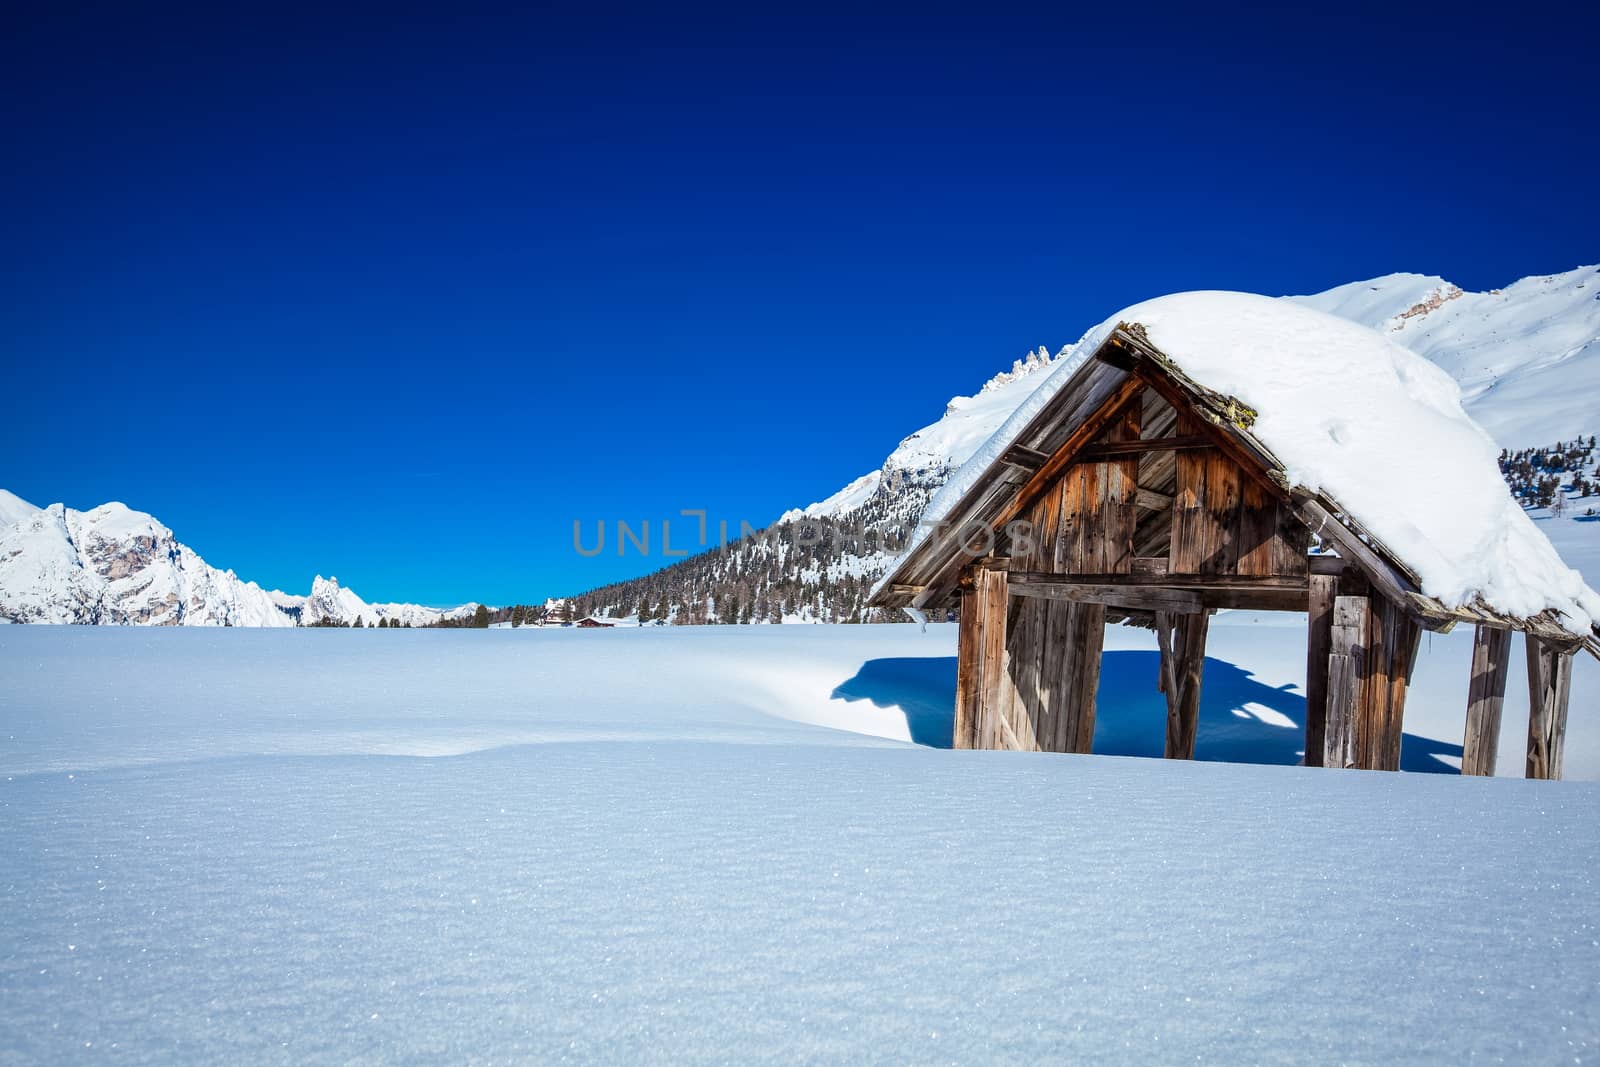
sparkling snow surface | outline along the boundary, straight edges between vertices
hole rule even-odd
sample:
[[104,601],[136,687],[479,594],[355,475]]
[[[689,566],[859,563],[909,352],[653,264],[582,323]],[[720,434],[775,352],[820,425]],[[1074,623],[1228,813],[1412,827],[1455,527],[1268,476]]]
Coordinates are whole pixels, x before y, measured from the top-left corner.
[[[884,738],[948,743],[954,643],[951,626],[475,631],[236,631],[5,627],[0,646],[0,1062],[82,1060],[260,1062],[528,1060],[1163,1061],[1592,1060],[1600,1042],[1600,793],[1596,786],[1115,758],[943,752]],[[1303,622],[1225,614],[1214,622],[1198,753],[1202,758],[1291,763],[1298,757]],[[1147,634],[1114,628],[1105,661],[1097,747],[1102,752],[1159,753],[1164,715]],[[1468,638],[1427,638],[1407,722],[1406,767],[1444,770],[1458,755]],[[1600,777],[1600,674],[1586,657],[1576,675],[1568,773]],[[1501,771],[1516,769],[1526,707],[1513,674]]]

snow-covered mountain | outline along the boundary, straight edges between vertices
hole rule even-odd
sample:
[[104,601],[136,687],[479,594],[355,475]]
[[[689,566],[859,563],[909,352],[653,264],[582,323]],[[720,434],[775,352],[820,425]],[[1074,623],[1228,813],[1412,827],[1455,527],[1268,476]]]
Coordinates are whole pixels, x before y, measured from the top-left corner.
[[56,503],[41,509],[0,489],[0,621],[26,623],[286,627],[330,622],[348,626],[358,618],[370,625],[383,618],[417,627],[473,611],[473,604],[446,612],[411,604],[368,604],[332,579],[315,578],[310,596],[301,597],[265,590],[227,570],[214,569],[151,515],[112,502],[81,512]]
[[[675,618],[722,619],[722,609],[704,604],[737,603],[742,618],[804,621],[874,617],[864,606],[865,590],[884,571],[898,541],[911,531],[931,497],[1044,381],[1051,367],[1073,350],[1070,344],[1052,356],[1042,347],[987,382],[977,393],[952,399],[939,419],[903,439],[877,470],[866,473],[819,502],[785,512],[762,542],[688,560],[655,574],[592,592],[580,601],[584,611],[628,615],[641,603]],[[1600,431],[1600,268],[1590,265],[1556,275],[1530,277],[1487,293],[1469,293],[1442,278],[1402,273],[1349,284],[1315,295],[1285,297],[1380,330],[1442,367],[1460,383],[1467,411],[1507,449],[1538,447]],[[1550,530],[1569,562],[1581,567],[1600,558],[1584,546],[1600,542],[1600,525],[1584,517],[1561,520],[1573,529]],[[822,535],[793,536],[806,525],[826,527]],[[863,546],[859,531],[882,537]]]
[[1467,412],[1507,449],[1536,446],[1595,432],[1600,419],[1600,268],[1590,265],[1559,274],[1529,277],[1490,292],[1468,292],[1439,277],[1400,273],[1292,299],[1379,330],[1445,369],[1460,383]]

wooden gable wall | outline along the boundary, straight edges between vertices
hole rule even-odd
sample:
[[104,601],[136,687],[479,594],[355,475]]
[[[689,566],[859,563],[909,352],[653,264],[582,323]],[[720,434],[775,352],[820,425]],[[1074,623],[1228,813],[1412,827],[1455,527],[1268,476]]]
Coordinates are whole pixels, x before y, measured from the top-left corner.
[[1193,415],[1175,412],[1154,390],[1144,390],[1114,413],[1109,425],[1022,513],[1033,533],[1009,543],[1012,570],[1063,575],[1113,575],[1134,573],[1306,578],[1309,531],[1258,473],[1247,471],[1219,448],[1204,446],[1204,430]]

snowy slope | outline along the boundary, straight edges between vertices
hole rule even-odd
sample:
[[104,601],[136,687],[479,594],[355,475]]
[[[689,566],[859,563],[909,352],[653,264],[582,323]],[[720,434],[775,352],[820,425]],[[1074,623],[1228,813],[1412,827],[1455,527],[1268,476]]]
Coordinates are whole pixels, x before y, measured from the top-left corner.
[[1460,384],[1466,409],[1503,447],[1537,446],[1595,431],[1600,419],[1600,267],[1586,266],[1560,274],[1530,277],[1491,292],[1466,292],[1441,278],[1401,273],[1349,284],[1315,295],[1291,299],[1379,330],[1440,366]]
[[[283,627],[329,619],[348,625],[359,617],[369,624],[386,617],[419,626],[439,619],[447,613],[411,604],[369,605],[334,582],[317,577],[310,597],[293,597],[240,579],[233,571],[211,567],[154,517],[113,501],[82,513],[58,503],[39,510],[9,493],[0,493],[0,518],[15,515],[16,519],[0,528],[0,618],[10,622],[139,625]],[[474,604],[448,613],[471,612]]]
[[0,527],[10,526],[36,513],[41,509],[4,489],[0,489]]
[[[1595,899],[1600,890],[1600,791],[1592,785],[1101,757],[934,751],[868,736],[891,727],[948,736],[954,674],[951,626],[324,634],[317,631],[0,630],[0,854],[8,858],[0,889],[0,1062],[461,1062],[1200,1063],[1590,1062],[1600,1051]],[[1303,663],[1303,628],[1265,629],[1218,617],[1206,672],[1199,756],[1293,761],[1303,700],[1288,686]],[[1096,742],[1106,752],[1160,751],[1165,713],[1153,659],[1148,633],[1113,630]],[[1406,763],[1441,767],[1460,734],[1469,634],[1428,639],[1407,716]],[[1595,663],[1578,665],[1567,756],[1595,774]],[[1460,690],[1436,695],[1452,721],[1444,742],[1422,735],[1441,660]],[[1525,717],[1513,685],[1504,715],[1509,729]]]

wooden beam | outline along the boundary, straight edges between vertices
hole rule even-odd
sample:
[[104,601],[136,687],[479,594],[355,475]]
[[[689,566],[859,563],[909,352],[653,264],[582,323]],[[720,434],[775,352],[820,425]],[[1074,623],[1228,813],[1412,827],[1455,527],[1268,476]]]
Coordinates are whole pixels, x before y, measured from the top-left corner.
[[1038,471],[1050,458],[1048,454],[1019,444],[1014,444],[1003,452],[1000,458],[1000,462],[1029,471]]
[[1077,452],[1073,458],[1074,463],[1098,462],[1110,459],[1141,455],[1152,452],[1201,450],[1215,447],[1211,438],[1204,435],[1184,435],[1162,438],[1110,442],[1088,445]]
[[1313,574],[1309,578],[1310,592],[1307,600],[1308,626],[1306,682],[1305,761],[1306,766],[1322,766],[1326,749],[1328,707],[1329,669],[1334,609],[1338,580],[1334,576]]
[[1099,604],[1132,609],[1185,613],[1203,611],[1205,606],[1199,593],[1190,591],[1110,585],[1097,585],[1057,583],[1037,584],[1020,580],[1009,582],[1012,596],[1082,603]]
[[1161,689],[1166,695],[1168,714],[1164,757],[1171,759],[1193,759],[1197,734],[1203,664],[1209,616],[1203,613],[1177,615],[1161,611],[1156,617],[1156,633],[1161,656]]
[[1094,358],[1110,366],[1123,371],[1132,371],[1142,359],[1140,354],[1115,334],[1096,351]]
[[1295,575],[1182,574],[1164,573],[1066,574],[1025,571],[1013,571],[1010,576],[1011,582],[1036,586],[1059,585],[1106,585],[1133,588],[1152,588],[1182,590],[1209,590],[1307,593],[1309,588],[1307,577]]
[[1526,639],[1526,653],[1530,700],[1530,707],[1526,763],[1526,778],[1557,780],[1561,778],[1571,680],[1573,649],[1529,634]]
[[1168,611],[1177,614],[1223,609],[1286,612],[1300,612],[1306,610],[1306,594],[1290,589],[1174,589],[1121,585],[1094,585],[1075,583],[1034,584],[1026,581],[1013,580],[1010,584],[1011,596],[1066,602],[1100,604],[1130,612]]
[[1367,627],[1368,601],[1366,597],[1339,596],[1334,599],[1327,672],[1326,721],[1323,766],[1341,768],[1357,766],[1356,731],[1359,708],[1365,637]]
[[1173,499],[1171,495],[1143,487],[1136,487],[1134,501],[1137,507],[1152,511],[1161,511],[1171,506]]
[[1492,776],[1495,772],[1499,737],[1508,672],[1511,631],[1502,628],[1480,625],[1475,628],[1461,773],[1465,775]]

